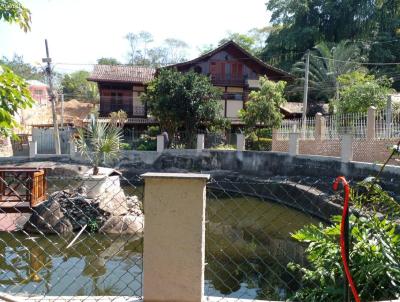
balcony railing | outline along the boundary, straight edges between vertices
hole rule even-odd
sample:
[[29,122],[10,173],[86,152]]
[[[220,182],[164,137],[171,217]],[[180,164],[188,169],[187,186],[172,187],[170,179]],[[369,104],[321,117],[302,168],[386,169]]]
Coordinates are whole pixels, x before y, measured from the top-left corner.
[[211,74],[210,77],[213,84],[218,85],[227,85],[225,86],[232,85],[237,85],[244,86],[245,82],[245,76],[234,76],[230,74]]

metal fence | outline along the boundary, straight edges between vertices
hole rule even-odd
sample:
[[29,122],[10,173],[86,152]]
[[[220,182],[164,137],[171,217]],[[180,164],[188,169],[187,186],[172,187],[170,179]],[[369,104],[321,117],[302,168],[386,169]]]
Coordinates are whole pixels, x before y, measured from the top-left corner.
[[[40,302],[50,296],[71,300],[75,297],[105,297],[109,300],[125,301],[134,296],[142,297],[143,181],[137,177],[128,179],[114,172],[103,182],[91,177],[40,176],[31,167],[24,177],[19,169],[3,169],[0,179],[0,294],[6,293],[18,296],[34,295]],[[343,202],[341,193],[336,193],[332,188],[333,179],[326,177],[290,177],[276,176],[263,179],[232,174],[228,177],[212,178],[207,185],[206,224],[206,254],[204,292],[215,301],[228,302],[228,298],[237,299],[287,301],[312,301],[300,298],[321,291],[328,294],[326,299],[317,299],[313,301],[343,301],[344,277],[341,267],[337,219],[332,221],[331,216],[341,214]],[[392,268],[395,274],[400,258],[398,242],[375,242],[375,232],[386,232],[384,227],[378,230],[368,230],[372,243],[383,256],[372,255],[371,266],[376,256],[379,261],[388,255],[381,264],[378,278],[365,281],[368,286],[373,286],[378,279],[388,280],[386,272]],[[400,294],[396,286],[400,276],[390,275],[394,282],[382,283],[374,289],[359,287],[364,296],[389,300]],[[26,197],[26,192],[37,186],[46,192],[44,200],[38,206]],[[293,237],[298,231],[314,224],[315,237],[309,230],[310,238],[302,240]],[[354,249],[350,255],[353,273],[360,270],[358,250]],[[313,241],[327,247],[317,256],[310,252]],[[384,198],[400,199],[399,185],[391,184],[392,192]],[[383,207],[374,204],[373,208],[388,216],[393,214],[393,208]],[[364,242],[357,237],[353,236],[354,247]],[[372,217],[370,213],[357,212],[359,216]],[[358,227],[356,234],[364,234],[364,229]],[[311,278],[314,273],[323,279]],[[377,220],[380,227],[383,223],[381,218]],[[395,247],[394,255],[391,250],[393,243]],[[353,216],[352,225],[357,226]],[[393,235],[392,228],[386,231]],[[323,263],[322,268],[317,263]]]
[[45,180],[46,196],[45,201],[36,206],[27,201],[22,193],[29,190],[32,185],[40,185],[31,177],[23,177],[21,171],[17,169],[14,173],[0,173],[0,301],[2,293],[12,294],[16,297],[23,296],[34,296],[40,301],[47,296],[60,297],[83,296],[142,296],[142,237],[143,233],[142,182],[138,177],[132,181],[117,175],[109,177],[107,181],[97,181],[92,178],[47,176]]

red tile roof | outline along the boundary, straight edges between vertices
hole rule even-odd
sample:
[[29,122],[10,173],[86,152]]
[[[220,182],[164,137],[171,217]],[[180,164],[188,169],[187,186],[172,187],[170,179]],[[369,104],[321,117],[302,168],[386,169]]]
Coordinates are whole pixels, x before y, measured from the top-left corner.
[[111,82],[134,83],[146,83],[152,80],[154,76],[156,70],[153,68],[137,66],[121,65],[95,65],[93,72],[89,76],[88,80],[96,82]]

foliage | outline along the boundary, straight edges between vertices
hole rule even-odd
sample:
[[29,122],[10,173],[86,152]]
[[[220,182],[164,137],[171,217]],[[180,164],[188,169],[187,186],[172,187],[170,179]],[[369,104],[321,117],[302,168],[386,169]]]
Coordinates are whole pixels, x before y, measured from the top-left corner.
[[[330,47],[324,42],[317,44],[310,53],[309,84],[309,95],[311,100],[318,101],[326,101],[337,95],[339,89],[337,78],[341,75],[360,69],[360,64],[352,62],[355,60],[363,62],[364,59],[361,54],[361,48],[356,44],[343,41]],[[288,87],[288,93],[292,95],[299,94],[303,95],[304,89],[304,80],[306,64],[305,54],[302,59],[294,64],[291,71],[298,79]]]
[[161,133],[160,128],[159,126],[149,126],[147,129],[147,134],[152,137],[155,137]]
[[271,151],[272,149],[272,140],[271,138],[259,137],[252,133],[252,135],[248,136],[246,139],[246,150],[263,151]]
[[[387,219],[380,219],[377,215],[365,217],[365,216],[358,217],[351,215],[349,220],[350,224],[352,242],[349,253],[352,274],[362,301],[373,301],[394,299],[400,297],[400,251],[398,247],[400,243],[400,237],[395,231],[397,224]],[[303,301],[339,301],[343,299],[343,274],[338,240],[340,233],[340,216],[332,217],[332,225],[327,227],[323,225],[309,225],[292,235],[293,238],[308,245],[306,251],[310,266],[306,267],[291,263],[288,267],[301,274],[303,286],[296,294],[294,298]]]
[[236,150],[236,146],[227,144],[220,144],[215,146],[210,148],[210,149],[215,150]]
[[148,32],[142,31],[138,33],[128,33],[125,37],[129,44],[129,48],[128,56],[129,64],[143,66],[159,67],[184,61],[186,57],[186,51],[188,47],[187,43],[181,40],[170,38],[165,39],[162,45],[150,47],[154,40],[152,34]]
[[[267,9],[272,12],[271,21],[273,27],[267,41],[266,46],[262,54],[263,59],[286,70],[290,69],[293,64],[301,58],[305,51],[322,42],[331,43],[338,43],[345,40],[356,41],[363,41],[363,50],[369,53],[369,62],[399,62],[400,58],[399,24],[400,2],[389,0],[372,1],[358,0],[289,0],[285,1],[277,0],[268,0]],[[371,71],[390,76],[396,68],[387,66],[370,66]]]
[[82,70],[67,74],[66,74],[62,80],[61,83],[66,100],[71,99],[80,99],[92,101],[96,101],[99,95],[96,83],[91,82],[87,80],[90,74],[89,72]]
[[127,143],[121,143],[120,146],[121,149],[124,150],[132,150],[132,148],[131,144]]
[[383,109],[387,102],[388,95],[394,91],[390,87],[392,81],[385,77],[376,79],[374,75],[368,75],[364,73],[355,71],[338,77],[338,81],[340,86],[339,93],[339,99],[333,103],[339,113],[355,112],[366,112],[370,106],[374,106],[379,109]]
[[128,117],[126,112],[122,110],[117,111],[119,112],[111,112],[109,115],[110,119],[110,123],[115,126],[123,128],[123,127],[126,122]]
[[45,75],[43,71],[38,68],[35,67],[28,63],[25,63],[23,57],[15,54],[14,55],[11,59],[4,57],[0,60],[0,64],[4,65],[8,67],[17,75],[25,79],[26,80],[38,80],[44,82],[45,80]]
[[25,109],[31,107],[33,103],[33,100],[30,95],[26,82],[21,78],[12,72],[9,68],[0,66],[0,136],[9,137],[12,133],[14,128],[18,127],[18,124],[15,118],[15,116],[20,109]]
[[22,30],[26,32],[30,30],[31,16],[31,12],[19,2],[15,0],[0,0],[0,21],[3,20],[9,23],[15,23],[19,25]]
[[280,106],[284,104],[286,100],[284,96],[284,92],[286,84],[284,81],[274,82],[269,80],[265,77],[260,77],[260,84],[261,87],[259,91],[252,91],[249,95],[249,100],[246,104],[246,110],[240,110],[240,116],[247,128],[247,129],[251,131],[257,127],[267,128],[271,129],[280,125],[283,116],[280,112]]
[[195,72],[181,73],[173,69],[162,69],[156,78],[149,85],[146,93],[142,95],[142,101],[147,103],[148,108],[150,112],[160,123],[161,129],[166,130],[171,138],[175,136],[175,134],[179,128],[185,129],[186,145],[193,146],[197,130],[201,127],[210,128],[217,125],[223,126],[225,121],[221,115],[221,105],[218,100],[220,96],[220,92],[214,87],[206,76],[197,74]]
[[97,60],[97,64],[102,65],[121,65],[121,64],[116,58],[110,57],[103,57]]
[[75,141],[78,151],[91,162],[93,169],[93,174],[98,175],[98,168],[106,163],[119,158],[120,152],[119,152],[122,140],[122,129],[111,124],[99,122],[97,119],[92,119],[86,128],[78,128],[78,136]]

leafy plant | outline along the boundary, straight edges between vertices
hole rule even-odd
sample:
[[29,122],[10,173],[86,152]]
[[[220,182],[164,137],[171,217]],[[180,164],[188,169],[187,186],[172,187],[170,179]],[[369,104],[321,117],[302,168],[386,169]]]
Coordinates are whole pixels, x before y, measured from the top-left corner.
[[98,175],[99,170],[99,166],[103,165],[107,162],[119,158],[122,139],[122,129],[117,127],[114,125],[100,122],[96,119],[92,119],[86,128],[82,128],[78,129],[78,136],[75,141],[79,152],[90,161],[93,167],[93,175]]
[[26,32],[30,30],[31,16],[30,10],[23,6],[20,2],[13,0],[0,0],[0,20],[4,20],[9,23],[15,23],[19,25],[22,30]]
[[283,81],[275,82],[269,80],[265,77],[260,77],[260,85],[261,87],[259,91],[252,91],[249,96],[249,100],[246,104],[246,110],[242,109],[240,112],[240,117],[245,124],[248,131],[252,131],[257,127],[271,129],[280,125],[283,116],[280,112],[280,106],[286,102],[284,95],[284,90],[287,83]]
[[395,91],[391,89],[392,81],[386,77],[376,78],[372,75],[368,75],[362,72],[357,71],[339,76],[338,80],[340,87],[338,100],[334,101],[333,103],[339,113],[357,112],[366,112],[370,106],[374,106],[380,109],[386,108],[387,98],[389,94]]
[[[400,297],[400,237],[396,232],[397,224],[387,219],[380,218],[376,215],[358,217],[352,214],[349,218],[352,242],[350,246],[349,255],[351,266],[350,268],[362,301],[373,301],[394,299]],[[332,226],[316,225],[309,225],[292,235],[293,238],[308,245],[306,250],[307,258],[310,264],[307,268],[298,264],[290,263],[289,268],[300,274],[303,285],[296,293],[292,299],[303,301],[339,301],[343,299],[343,285],[344,275],[342,269],[339,244],[340,226],[341,217],[335,215],[332,219]]]
[[19,109],[23,109],[30,108],[34,102],[31,96],[26,83],[23,79],[13,73],[9,68],[0,66],[0,136],[11,136],[14,128],[18,127],[18,123],[15,118],[15,116]]

